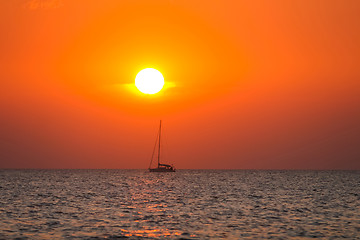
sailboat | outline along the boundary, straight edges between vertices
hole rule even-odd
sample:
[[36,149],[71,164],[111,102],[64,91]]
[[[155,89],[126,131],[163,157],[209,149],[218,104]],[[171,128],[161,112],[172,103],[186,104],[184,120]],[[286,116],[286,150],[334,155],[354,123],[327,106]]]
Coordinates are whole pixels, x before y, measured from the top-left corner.
[[[173,165],[166,164],[160,163],[161,137],[161,119],[160,122],[158,137],[158,142],[156,141],[150,164],[149,167],[149,171],[152,172],[175,172],[175,169]],[[155,168],[151,168],[151,166],[154,156],[155,149],[157,144],[158,144],[158,148],[157,163],[157,167]]]

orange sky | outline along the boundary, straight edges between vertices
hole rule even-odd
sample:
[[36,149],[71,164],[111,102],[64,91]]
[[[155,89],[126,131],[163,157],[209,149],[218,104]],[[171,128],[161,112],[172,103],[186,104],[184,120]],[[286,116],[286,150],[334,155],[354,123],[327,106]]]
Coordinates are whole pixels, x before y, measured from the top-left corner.
[[[0,168],[148,168],[159,120],[164,120],[164,161],[174,163],[177,168],[278,169],[360,169],[360,11],[360,2],[356,0],[293,0],[255,1],[121,0],[14,0],[0,2]],[[134,90],[133,84],[137,72],[146,67],[156,68],[164,74],[167,88],[151,97]]]

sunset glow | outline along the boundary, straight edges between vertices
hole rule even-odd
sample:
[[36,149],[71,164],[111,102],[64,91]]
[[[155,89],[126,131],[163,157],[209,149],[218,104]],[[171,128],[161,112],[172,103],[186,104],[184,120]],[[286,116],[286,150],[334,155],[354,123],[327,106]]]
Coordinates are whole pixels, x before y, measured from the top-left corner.
[[0,167],[7,168],[146,168],[152,149],[152,140],[161,118],[164,124],[164,144],[169,144],[169,161],[179,169],[205,168],[248,169],[360,169],[360,109],[360,1],[322,0],[255,0],[251,1],[133,0],[2,0],[0,4],[0,100],[1,159]]

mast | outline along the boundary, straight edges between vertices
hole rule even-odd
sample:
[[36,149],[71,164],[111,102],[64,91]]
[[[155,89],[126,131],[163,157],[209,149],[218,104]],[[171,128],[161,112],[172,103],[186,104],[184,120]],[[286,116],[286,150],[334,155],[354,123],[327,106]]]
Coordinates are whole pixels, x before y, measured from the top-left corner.
[[160,151],[161,143],[160,145],[161,141],[161,120],[160,120],[159,135],[159,142],[158,146],[159,144],[158,149],[158,168],[160,165]]

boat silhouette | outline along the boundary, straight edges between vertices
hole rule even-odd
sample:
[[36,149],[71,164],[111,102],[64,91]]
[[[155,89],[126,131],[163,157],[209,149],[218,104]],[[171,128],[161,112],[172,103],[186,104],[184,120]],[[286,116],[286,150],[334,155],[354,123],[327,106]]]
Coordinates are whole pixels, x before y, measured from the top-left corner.
[[[173,165],[168,164],[160,163],[161,143],[161,126],[162,122],[160,119],[160,124],[159,128],[158,137],[156,140],[153,153],[152,156],[149,167],[149,171],[152,172],[174,172],[176,171]],[[154,157],[155,150],[157,145],[158,145],[157,158],[157,167],[155,168],[151,168],[151,167]]]

